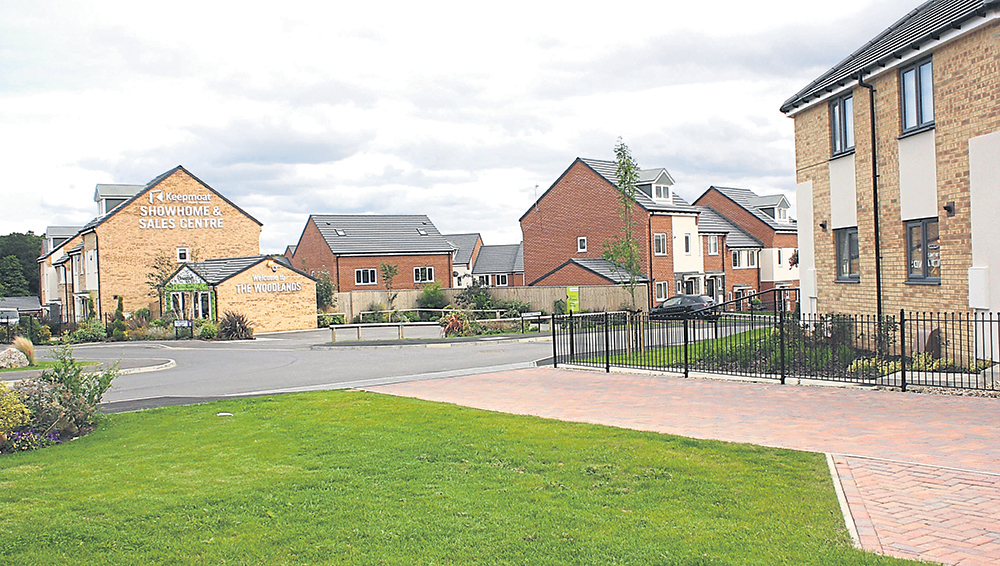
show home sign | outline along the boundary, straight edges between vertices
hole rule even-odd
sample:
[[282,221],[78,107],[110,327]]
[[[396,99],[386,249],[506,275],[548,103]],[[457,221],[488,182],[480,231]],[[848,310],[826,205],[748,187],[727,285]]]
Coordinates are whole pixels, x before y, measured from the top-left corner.
[[254,283],[248,284],[236,284],[235,287],[237,294],[250,293],[269,293],[295,292],[303,290],[301,282],[285,282],[286,275],[252,275]]
[[149,204],[140,205],[140,214],[139,225],[140,229],[224,229],[221,207],[211,205],[212,194],[180,194],[172,193],[161,190],[150,190],[148,194]]

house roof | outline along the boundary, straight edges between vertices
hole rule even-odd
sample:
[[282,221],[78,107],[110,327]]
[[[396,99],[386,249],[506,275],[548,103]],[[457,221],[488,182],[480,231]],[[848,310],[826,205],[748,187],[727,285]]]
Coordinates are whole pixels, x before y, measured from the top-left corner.
[[834,66],[783,103],[780,110],[787,114],[858,78],[859,73],[868,75],[919,50],[922,44],[938,39],[945,33],[973,18],[985,16],[989,11],[1000,7],[1000,0],[929,0],[911,11],[867,43]]
[[[672,200],[668,203],[655,200],[640,190],[635,193],[636,202],[645,209],[651,211],[684,212],[697,212],[693,207],[672,191]],[[613,161],[609,161],[577,158],[583,163],[592,169],[613,186],[617,187],[617,164]],[[655,169],[642,171],[654,172],[657,176],[661,171],[665,173],[666,169]],[[640,180],[644,172],[640,171]]]
[[500,245],[482,246],[472,270],[473,274],[495,274],[514,273],[519,271],[516,268],[518,258],[520,255],[522,266],[520,270],[523,273],[523,253],[521,244],[514,244],[510,245]]
[[468,233],[464,234],[447,234],[442,236],[457,249],[452,263],[465,265],[471,263],[473,253],[475,249],[475,243],[481,239],[480,233]]
[[783,202],[786,207],[790,206],[784,195],[777,194],[775,195],[757,196],[749,200],[750,204],[759,208],[771,208],[780,206]]
[[450,253],[455,250],[452,246],[425,215],[311,215],[310,220],[316,225],[333,254],[378,254],[382,255],[398,253]]
[[698,206],[699,213],[698,228],[699,233],[717,234],[721,233],[726,234],[726,246],[733,249],[750,248],[762,248],[763,244],[754,237],[729,221],[722,215],[710,207],[706,206]]
[[294,255],[297,248],[297,245],[288,245],[286,248],[286,253],[290,253],[290,254]]
[[123,184],[96,184],[94,200],[97,202],[106,198],[129,198],[135,195],[145,187],[145,185]]
[[654,182],[662,176],[666,176],[667,180],[667,184],[672,185],[674,184],[674,180],[667,170],[663,168],[655,168],[657,169],[639,170],[639,184],[649,184]]
[[757,206],[753,204],[754,199],[762,198],[749,189],[711,186],[706,192],[714,189],[728,198],[746,210],[774,230],[780,232],[797,232],[797,226],[795,221],[790,219],[786,222],[780,222],[762,211]]
[[172,278],[186,267],[193,271],[210,285],[216,285],[266,260],[272,260],[286,268],[311,279],[315,280],[315,278],[291,266],[289,261],[283,256],[274,257],[266,255],[254,256],[212,259],[200,262],[191,262],[185,264],[169,278]]
[[51,265],[56,266],[64,264],[69,261],[70,257],[69,255],[63,255],[58,259],[53,261]]
[[84,243],[81,243],[77,245],[70,249],[65,252],[68,255],[75,254],[82,251],[84,247]]
[[517,252],[515,256],[514,268],[513,273],[524,273],[523,245],[522,241],[518,246]]
[[14,308],[21,312],[40,311],[42,308],[39,298],[36,296],[25,296],[21,297],[0,297],[0,308],[10,309]]
[[[570,260],[566,263],[573,263],[583,268],[609,280],[617,284],[628,283],[628,275],[615,269],[616,264],[608,260],[601,258],[575,258]],[[637,279],[638,282],[647,283],[649,278],[644,274],[640,273]]]
[[78,233],[82,226],[47,226],[45,232],[45,236],[49,238],[69,238]]

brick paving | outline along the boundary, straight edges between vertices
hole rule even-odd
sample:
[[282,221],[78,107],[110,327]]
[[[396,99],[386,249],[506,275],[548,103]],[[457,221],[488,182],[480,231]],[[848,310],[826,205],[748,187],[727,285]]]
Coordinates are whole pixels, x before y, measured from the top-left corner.
[[371,391],[452,403],[484,409],[674,434],[834,454],[835,467],[863,548],[884,554],[966,566],[1000,564],[1000,403],[998,399],[906,393],[860,389],[793,386],[615,373],[611,374],[548,368],[529,369],[371,387]]

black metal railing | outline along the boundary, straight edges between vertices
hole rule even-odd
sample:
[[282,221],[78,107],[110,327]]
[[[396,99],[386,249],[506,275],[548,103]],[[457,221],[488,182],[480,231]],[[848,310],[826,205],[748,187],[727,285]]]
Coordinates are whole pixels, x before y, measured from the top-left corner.
[[997,314],[907,313],[901,310],[897,316],[878,318],[872,315],[799,315],[797,307],[798,289],[773,289],[755,297],[767,310],[750,309],[744,313],[732,312],[735,301],[719,304],[681,319],[655,319],[647,313],[615,312],[552,316],[553,354],[554,364],[572,364],[606,369],[616,367],[681,373],[686,377],[695,372],[769,378],[785,383],[787,378],[810,379],[898,387],[920,386],[1000,391],[1000,318]]

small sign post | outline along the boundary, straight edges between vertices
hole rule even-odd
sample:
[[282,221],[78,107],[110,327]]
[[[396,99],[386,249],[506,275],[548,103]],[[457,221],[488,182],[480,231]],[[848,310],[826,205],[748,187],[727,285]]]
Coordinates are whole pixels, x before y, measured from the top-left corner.
[[175,320],[173,324],[175,329],[175,339],[179,337],[179,328],[190,328],[189,339],[193,339],[193,320]]
[[521,333],[523,334],[525,331],[525,326],[524,322],[526,318],[537,319],[541,317],[542,313],[539,311],[535,311],[531,312],[525,312],[520,314],[521,322]]

